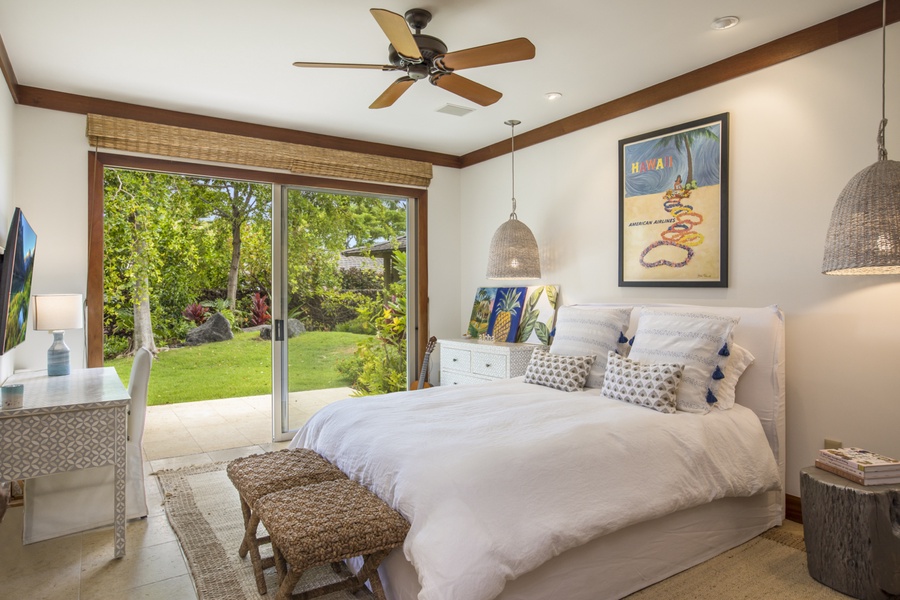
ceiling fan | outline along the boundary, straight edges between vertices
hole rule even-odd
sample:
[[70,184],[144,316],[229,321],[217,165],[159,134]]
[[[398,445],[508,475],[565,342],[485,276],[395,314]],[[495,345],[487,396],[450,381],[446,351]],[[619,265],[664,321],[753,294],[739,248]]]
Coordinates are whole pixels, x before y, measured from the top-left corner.
[[[487,106],[496,102],[502,97],[501,93],[457,74],[457,70],[532,59],[535,55],[535,47],[527,38],[519,38],[448,53],[448,47],[438,38],[420,33],[433,17],[429,11],[417,8],[407,11],[404,16],[384,9],[372,8],[371,13],[390,41],[387,65],[346,63],[294,62],[293,66],[313,68],[345,68],[378,69],[384,71],[402,71],[406,73],[390,85],[368,108],[374,109],[389,107],[416,81],[427,78],[432,84],[483,106]],[[415,35],[410,31],[410,27],[415,30]]]

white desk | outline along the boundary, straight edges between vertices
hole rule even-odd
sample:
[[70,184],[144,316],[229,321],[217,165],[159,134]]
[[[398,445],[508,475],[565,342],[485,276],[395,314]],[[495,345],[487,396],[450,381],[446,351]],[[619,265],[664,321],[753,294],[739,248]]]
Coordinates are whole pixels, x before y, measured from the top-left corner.
[[114,557],[119,558],[125,555],[127,409],[130,398],[114,369],[108,367],[76,370],[66,376],[48,377],[45,371],[23,373],[10,376],[4,384],[23,384],[24,390],[21,406],[0,408],[0,481],[32,478],[55,473],[113,464],[115,469],[114,498]]

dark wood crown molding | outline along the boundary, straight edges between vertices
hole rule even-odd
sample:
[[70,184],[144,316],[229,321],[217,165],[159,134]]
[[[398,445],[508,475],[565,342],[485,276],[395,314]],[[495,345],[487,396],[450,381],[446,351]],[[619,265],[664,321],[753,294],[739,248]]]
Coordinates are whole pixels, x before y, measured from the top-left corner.
[[13,68],[6,49],[1,36],[0,36],[0,67],[14,103],[19,103],[18,94],[18,85]]
[[[882,3],[879,1],[837,17],[679,76],[532,130],[516,135],[516,148],[520,149],[534,145],[656,105],[673,99],[780,63],[878,29],[882,26]],[[510,153],[510,142],[505,140],[461,156],[463,168]],[[900,0],[888,0],[887,23],[892,24],[900,20]]]

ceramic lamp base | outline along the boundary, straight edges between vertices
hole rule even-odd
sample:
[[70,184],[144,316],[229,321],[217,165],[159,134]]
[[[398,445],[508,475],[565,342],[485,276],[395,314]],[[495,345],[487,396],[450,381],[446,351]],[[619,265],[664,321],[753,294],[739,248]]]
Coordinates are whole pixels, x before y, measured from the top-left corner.
[[53,331],[53,342],[47,353],[47,358],[48,376],[62,376],[70,374],[70,350],[63,340],[64,331]]

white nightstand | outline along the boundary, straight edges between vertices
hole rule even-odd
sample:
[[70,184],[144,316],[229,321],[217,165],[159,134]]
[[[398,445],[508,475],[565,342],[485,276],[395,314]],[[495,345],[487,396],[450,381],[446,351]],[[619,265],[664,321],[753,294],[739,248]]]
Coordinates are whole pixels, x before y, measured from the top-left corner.
[[538,344],[490,342],[472,339],[460,339],[458,340],[439,340],[440,350],[440,385],[455,385],[484,382],[520,376],[524,374],[532,353]]

